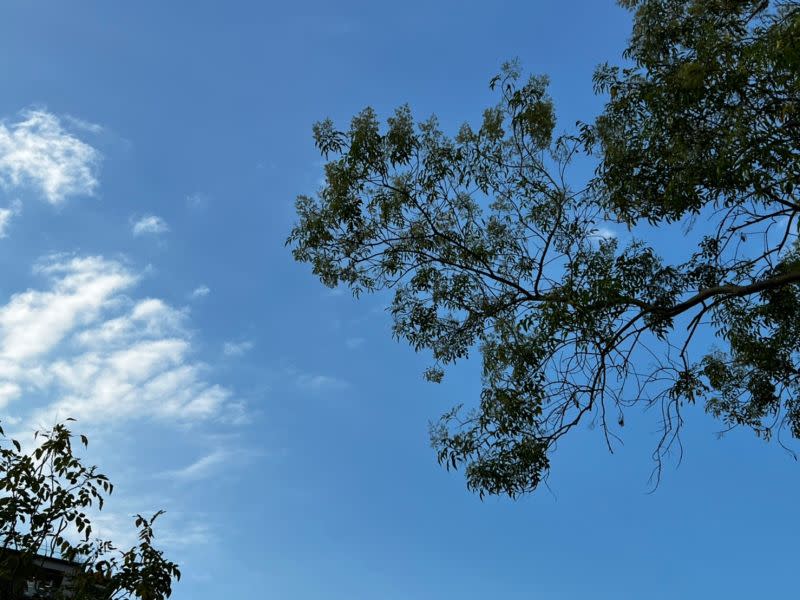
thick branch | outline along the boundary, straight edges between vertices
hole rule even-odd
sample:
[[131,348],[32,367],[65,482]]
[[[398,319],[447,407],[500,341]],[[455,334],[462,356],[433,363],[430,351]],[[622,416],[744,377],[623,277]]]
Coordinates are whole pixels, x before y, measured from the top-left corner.
[[740,297],[760,292],[765,290],[778,288],[793,283],[800,282],[800,268],[771,278],[755,282],[749,285],[724,285],[703,289],[694,296],[666,310],[653,309],[650,311],[666,318],[674,317],[715,296]]

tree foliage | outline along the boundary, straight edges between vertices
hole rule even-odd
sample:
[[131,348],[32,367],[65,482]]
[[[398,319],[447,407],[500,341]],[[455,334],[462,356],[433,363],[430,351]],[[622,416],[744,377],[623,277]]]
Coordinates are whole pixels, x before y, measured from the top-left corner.
[[[0,437],[7,442],[0,446],[0,585],[0,596],[13,600],[29,596],[24,595],[40,577],[44,558],[55,558],[69,563],[64,583],[58,587],[44,586],[37,592],[41,598],[71,598],[75,600],[119,600],[137,598],[144,600],[162,600],[169,597],[173,580],[181,578],[178,566],[164,557],[162,551],[153,546],[153,525],[160,512],[148,519],[138,514],[135,518],[139,543],[126,551],[118,550],[111,541],[103,541],[92,536],[91,510],[103,508],[106,497],[113,491],[113,484],[94,467],[86,467],[72,450],[76,438],[64,424],[58,424],[52,430],[36,434],[37,443],[29,452],[16,440],[8,440],[0,427]],[[87,437],[80,435],[79,442],[88,446]]]
[[[499,98],[475,127],[465,124],[453,138],[443,133],[434,118],[417,123],[404,105],[382,127],[371,108],[358,113],[345,131],[326,120],[314,126],[315,143],[326,158],[326,183],[316,197],[300,196],[295,203],[299,220],[287,240],[297,261],[308,262],[326,286],[349,285],[355,294],[391,289],[394,334],[418,350],[431,351],[435,364],[425,375],[438,382],[446,366],[478,350],[483,360],[480,400],[470,409],[454,408],[431,430],[440,463],[465,470],[468,486],[479,493],[516,495],[534,490],[548,473],[550,456],[558,441],[582,422],[598,423],[610,446],[631,406],[654,406],[661,409],[663,432],[654,454],[658,474],[663,456],[678,442],[685,404],[699,402],[728,426],[748,426],[765,439],[784,429],[800,438],[800,251],[796,236],[800,172],[800,3],[759,0],[624,0],[634,19],[624,67],[601,65],[595,75],[596,90],[609,96],[603,112],[593,123],[579,123],[574,133],[556,134],[555,111],[544,76],[523,79],[516,64],[507,64],[491,84]],[[646,236],[655,227],[689,228],[699,219],[704,236],[684,259],[664,258]],[[585,151],[596,159],[596,176],[585,185],[570,175],[569,166]],[[626,225],[632,233],[629,243],[601,234],[608,221]],[[692,342],[715,335],[715,348]]]

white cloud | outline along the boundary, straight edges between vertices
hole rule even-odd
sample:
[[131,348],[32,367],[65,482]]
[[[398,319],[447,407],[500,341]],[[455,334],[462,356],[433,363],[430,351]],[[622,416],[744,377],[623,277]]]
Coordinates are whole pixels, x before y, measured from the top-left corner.
[[231,391],[208,381],[208,367],[193,358],[192,338],[185,326],[186,313],[154,298],[132,301],[128,296],[139,277],[119,262],[97,257],[75,257],[53,256],[38,265],[35,271],[46,279],[45,289],[31,289],[14,295],[0,309],[0,406],[28,395],[30,411],[25,421],[33,428],[69,417],[78,418],[82,426],[146,419],[183,423],[213,418],[241,420],[241,405],[232,401]]
[[28,185],[38,189],[50,204],[59,204],[67,197],[77,195],[92,195],[98,184],[96,171],[101,159],[99,152],[64,129],[58,117],[44,110],[28,110],[21,113],[19,121],[12,123],[0,122],[0,184],[6,187],[16,187]]
[[211,292],[210,288],[206,285],[200,285],[192,291],[191,296],[193,298],[199,298],[207,296]]
[[225,342],[223,345],[223,353],[225,356],[232,357],[242,356],[254,347],[254,343],[251,341],[244,341],[240,342]]
[[7,381],[0,383],[0,408],[4,408],[10,401],[15,399],[21,394],[21,389],[19,385],[13,382]]
[[609,240],[617,237],[617,233],[611,229],[607,227],[602,226],[594,229],[592,237],[601,238],[605,240]]
[[11,219],[14,215],[14,212],[9,208],[0,208],[0,238],[4,238],[7,237],[7,230]]
[[153,215],[145,215],[132,223],[132,232],[135,237],[146,234],[162,234],[170,231],[168,224],[160,217]]
[[118,263],[94,257],[64,259],[56,256],[37,266],[35,271],[50,278],[52,285],[47,291],[29,290],[13,295],[8,303],[0,308],[0,365],[4,362],[17,363],[42,356],[49,351],[77,326],[91,322],[97,317],[101,308],[117,293],[133,284],[137,278]]
[[[0,301],[0,416],[10,435],[25,443],[34,429],[44,429],[70,416],[79,420],[70,429],[89,435],[90,448],[79,452],[111,476],[117,490],[102,512],[92,511],[93,534],[111,540],[124,549],[137,542],[132,514],[152,515],[157,509],[166,508],[168,513],[157,522],[157,544],[184,565],[187,553],[216,541],[217,525],[192,498],[185,498],[192,481],[224,473],[252,455],[246,448],[228,446],[223,427],[245,423],[251,414],[229,389],[214,383],[210,368],[197,358],[188,310],[173,306],[161,299],[137,295],[137,284],[144,274],[119,261],[90,256],[52,255],[41,260],[34,269],[35,281],[30,287]],[[163,452],[180,448],[182,439],[193,439],[210,429],[215,433],[206,454],[170,473],[170,486],[157,471],[163,468]],[[130,449],[152,442],[157,435],[156,467],[139,464],[148,456],[130,455]]]
[[19,200],[15,200],[8,207],[0,208],[0,238],[6,238],[8,233],[7,231],[12,217],[19,215],[21,211],[21,204]]

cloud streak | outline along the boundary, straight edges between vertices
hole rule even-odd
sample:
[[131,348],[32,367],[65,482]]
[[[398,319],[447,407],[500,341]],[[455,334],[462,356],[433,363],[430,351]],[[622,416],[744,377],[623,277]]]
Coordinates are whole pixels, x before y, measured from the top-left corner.
[[220,467],[233,457],[233,453],[227,450],[220,449],[210,453],[202,457],[183,468],[163,473],[164,477],[181,481],[193,481],[203,479]]

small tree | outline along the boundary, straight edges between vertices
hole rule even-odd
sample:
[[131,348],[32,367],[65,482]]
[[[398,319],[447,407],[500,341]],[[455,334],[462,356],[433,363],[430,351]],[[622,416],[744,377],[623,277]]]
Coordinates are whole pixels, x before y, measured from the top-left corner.
[[[162,511],[148,519],[137,514],[135,524],[139,531],[139,543],[125,551],[117,549],[112,542],[94,538],[89,510],[102,509],[106,498],[113,491],[113,484],[93,466],[87,468],[73,452],[73,442],[77,439],[64,424],[57,424],[50,431],[36,432],[34,448],[27,452],[17,440],[6,438],[4,431],[0,431],[0,478],[0,597],[12,600],[25,597],[57,598],[62,597],[78,600],[120,600],[124,599],[161,600],[170,596],[173,582],[181,577],[178,566],[164,557],[162,552],[153,546],[153,524]],[[61,585],[51,589],[34,584],[41,581],[42,566],[47,558],[71,562]],[[78,440],[86,447],[89,440],[82,434]]]

